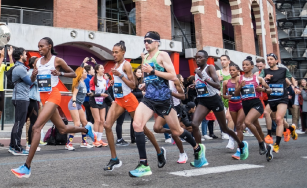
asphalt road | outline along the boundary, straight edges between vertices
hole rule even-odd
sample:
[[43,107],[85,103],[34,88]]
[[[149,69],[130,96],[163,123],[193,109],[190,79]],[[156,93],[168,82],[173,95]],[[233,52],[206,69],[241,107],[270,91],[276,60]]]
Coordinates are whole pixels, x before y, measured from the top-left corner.
[[[138,160],[138,153],[135,145],[131,145],[127,147],[117,147],[118,158],[123,161],[123,166],[111,172],[107,172],[103,171],[104,165],[108,163],[110,156],[109,147],[88,149],[79,147],[78,143],[78,139],[75,139],[76,151],[66,151],[63,146],[43,146],[42,151],[37,153],[32,164],[32,176],[28,179],[19,179],[10,172],[10,168],[15,168],[24,163],[26,158],[25,156],[13,156],[4,148],[0,148],[0,176],[1,182],[0,187],[59,187],[63,188],[74,187],[182,187],[307,187],[307,151],[306,147],[307,141],[307,135],[299,135],[298,141],[290,140],[287,144],[282,140],[279,154],[274,154],[274,158],[271,162],[267,162],[264,156],[260,156],[258,152],[258,144],[255,137],[245,137],[249,144],[249,148],[250,154],[248,159],[243,161],[238,161],[231,158],[235,150],[226,149],[227,140],[216,139],[204,142],[207,148],[206,155],[209,165],[199,169],[195,169],[188,164],[177,164],[178,155],[178,151],[175,145],[163,143],[163,135],[156,135],[160,145],[166,148],[167,152],[167,163],[161,170],[157,166],[157,160],[156,153],[151,143],[146,144],[147,148],[148,161],[153,173],[152,175],[139,178],[133,178],[129,177],[128,172],[136,167]],[[184,147],[189,157],[188,163],[193,160],[193,152],[191,147],[185,142]]]

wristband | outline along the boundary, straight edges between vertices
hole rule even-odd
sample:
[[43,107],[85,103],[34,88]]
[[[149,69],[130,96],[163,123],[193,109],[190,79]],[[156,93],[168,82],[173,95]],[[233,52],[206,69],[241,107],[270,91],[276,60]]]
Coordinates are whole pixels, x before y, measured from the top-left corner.
[[76,100],[71,101],[74,103],[76,103]]
[[153,69],[150,73],[150,75],[155,75],[155,69]]
[[118,77],[121,79],[125,76],[122,74]]

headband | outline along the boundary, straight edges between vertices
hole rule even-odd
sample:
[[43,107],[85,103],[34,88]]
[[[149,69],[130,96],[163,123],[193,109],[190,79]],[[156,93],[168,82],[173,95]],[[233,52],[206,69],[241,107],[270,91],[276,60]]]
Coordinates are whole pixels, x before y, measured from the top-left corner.
[[144,38],[151,38],[151,39],[160,41],[160,36],[156,34],[151,32],[147,32],[147,33]]
[[277,56],[273,53],[269,53],[271,54],[267,54],[267,57],[269,57],[269,56],[275,58],[273,59],[278,60]]

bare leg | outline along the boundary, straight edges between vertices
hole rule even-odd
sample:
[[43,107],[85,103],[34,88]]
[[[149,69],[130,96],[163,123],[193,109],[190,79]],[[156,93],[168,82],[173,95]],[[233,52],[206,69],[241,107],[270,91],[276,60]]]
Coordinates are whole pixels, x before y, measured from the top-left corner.
[[[192,125],[193,131],[193,135],[195,139],[196,143],[201,143],[201,134],[199,128],[199,126],[202,121],[207,115],[209,112],[208,108],[202,105],[198,105],[196,108],[193,118]],[[226,125],[226,121],[225,119],[225,123]],[[224,115],[225,117],[225,114]]]
[[[263,137],[262,139],[258,132],[257,128],[253,125],[254,121],[255,123],[261,115],[256,109],[252,108],[248,113],[246,116],[245,120],[245,124],[251,131],[254,135],[260,144],[260,142],[263,142]],[[259,126],[259,123],[258,124]]]

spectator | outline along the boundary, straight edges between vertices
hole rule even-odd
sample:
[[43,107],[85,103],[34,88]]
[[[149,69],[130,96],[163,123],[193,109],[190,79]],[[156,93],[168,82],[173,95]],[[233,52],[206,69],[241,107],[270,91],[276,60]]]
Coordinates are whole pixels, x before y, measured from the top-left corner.
[[[88,60],[89,60],[88,57],[86,57],[83,62],[84,64],[84,69],[85,69],[87,73],[87,77],[84,81],[85,84],[87,88],[87,96],[86,96],[83,104],[85,108],[87,121],[92,123],[93,125],[94,123],[94,119],[91,112],[90,107],[89,100],[89,96],[88,96],[90,92],[90,81],[95,74],[95,70],[94,70],[93,66],[87,64]],[[95,65],[97,64],[95,60],[96,59],[92,59],[92,61]]]
[[297,133],[300,134],[305,133],[307,125],[307,121],[304,120],[307,118],[306,116],[305,118],[306,114],[306,113],[303,112],[303,106],[304,100],[302,96],[302,92],[307,89],[307,83],[305,79],[301,79],[303,80],[300,80],[300,84],[299,84],[300,86],[299,87],[301,91],[301,94],[299,96],[300,112],[301,122],[301,130],[298,130],[297,128]]

